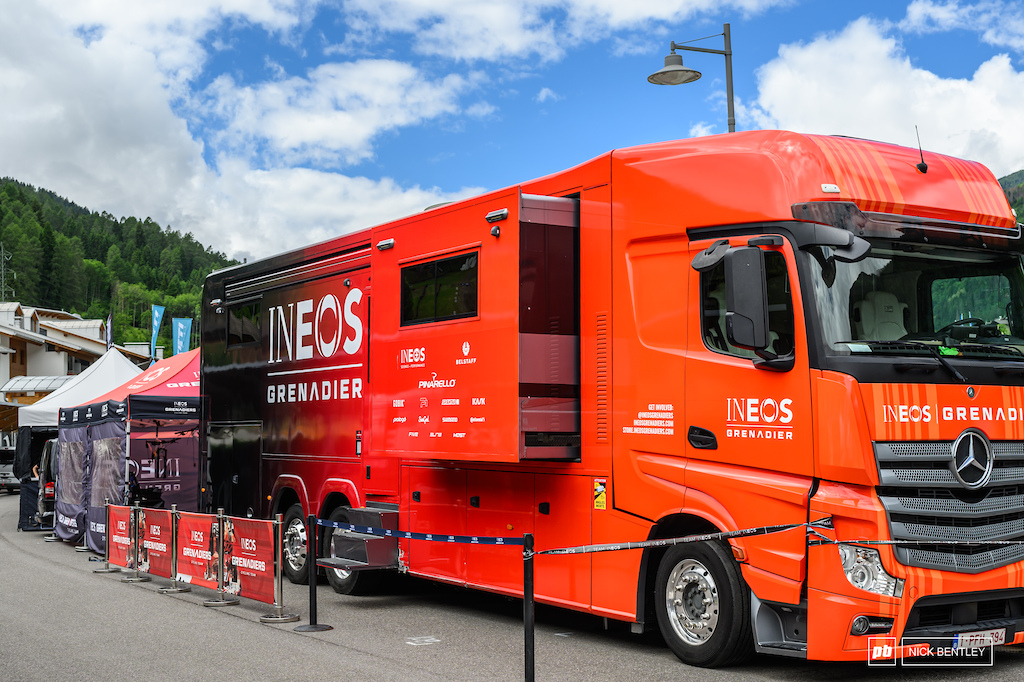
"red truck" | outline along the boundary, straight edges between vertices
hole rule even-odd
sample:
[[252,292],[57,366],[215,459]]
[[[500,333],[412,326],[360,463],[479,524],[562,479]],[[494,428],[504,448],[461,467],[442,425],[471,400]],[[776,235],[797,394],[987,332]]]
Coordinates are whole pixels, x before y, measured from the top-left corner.
[[[1024,487],[1024,276],[1020,227],[992,173],[977,163],[873,141],[758,130],[616,150],[565,171],[211,275],[205,285],[202,327],[202,389],[212,406],[207,431],[209,504],[239,514],[286,516],[286,572],[295,582],[306,579],[306,516],[443,535],[535,536],[537,549],[665,538],[830,519],[834,528],[809,537],[805,527],[765,536],[605,553],[536,558],[537,600],[627,622],[638,632],[656,623],[672,650],[685,662],[709,667],[730,664],[755,651],[820,660],[866,660],[871,637],[1021,643],[1024,636]],[[523,594],[522,564],[515,548],[402,540],[381,560],[368,551],[365,568],[391,567],[420,576],[514,596]],[[341,592],[365,591],[380,571],[330,569],[329,580]],[[333,532],[316,540],[327,557],[340,546]]]

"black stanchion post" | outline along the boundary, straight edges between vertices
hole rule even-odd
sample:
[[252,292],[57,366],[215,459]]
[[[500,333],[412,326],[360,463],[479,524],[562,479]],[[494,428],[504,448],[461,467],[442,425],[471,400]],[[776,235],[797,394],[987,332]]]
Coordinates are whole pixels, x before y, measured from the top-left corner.
[[534,539],[531,533],[525,533],[523,554],[524,568],[524,602],[523,606],[524,622],[524,658],[525,678],[526,682],[533,682],[535,677],[534,625],[535,621],[534,580],[534,556],[533,551]]
[[317,577],[317,561],[318,555],[317,544],[317,517],[311,513],[307,519],[307,548],[306,557],[308,573],[310,623],[306,625],[301,625],[294,628],[295,631],[306,632],[332,630],[332,626],[317,623],[317,603],[316,599]]

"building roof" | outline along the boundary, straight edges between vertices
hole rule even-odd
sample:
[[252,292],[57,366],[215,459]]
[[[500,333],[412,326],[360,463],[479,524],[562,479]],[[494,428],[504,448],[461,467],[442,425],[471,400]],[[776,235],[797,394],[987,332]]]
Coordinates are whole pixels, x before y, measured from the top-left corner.
[[26,392],[50,392],[61,386],[75,377],[71,375],[60,375],[58,376],[20,376],[12,378],[0,388],[0,392],[8,393],[17,392],[21,393]]

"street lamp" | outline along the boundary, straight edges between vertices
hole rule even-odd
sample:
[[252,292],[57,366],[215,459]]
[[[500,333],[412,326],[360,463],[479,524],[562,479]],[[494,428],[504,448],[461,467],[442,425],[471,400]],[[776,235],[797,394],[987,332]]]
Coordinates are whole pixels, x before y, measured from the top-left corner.
[[684,50],[724,55],[725,63],[729,132],[735,132],[735,126],[732,73],[732,58],[730,24],[726,23],[723,27],[723,33],[687,42],[694,42],[719,35],[724,36],[724,50],[719,50],[690,46],[672,41],[670,46],[671,54],[665,57],[665,66],[648,77],[648,81],[653,84],[664,85],[677,85],[695,81],[701,77],[701,73],[693,69],[683,66],[682,56],[675,54],[676,50]]

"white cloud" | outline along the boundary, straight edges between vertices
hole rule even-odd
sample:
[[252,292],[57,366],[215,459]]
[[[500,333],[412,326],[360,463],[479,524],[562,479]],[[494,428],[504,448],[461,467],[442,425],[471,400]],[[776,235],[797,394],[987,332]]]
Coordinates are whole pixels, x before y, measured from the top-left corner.
[[[774,6],[791,4],[792,0],[665,0],[661,2],[624,2],[618,0],[417,0],[342,0],[351,31],[350,41],[371,42],[384,39],[391,33],[410,34],[417,52],[460,60],[496,60],[504,58],[537,58],[543,61],[560,59],[567,49],[582,44],[605,39],[614,31],[643,28],[650,31],[660,23],[677,23],[701,13],[736,10],[747,16]],[[619,42],[614,45],[615,52],[625,54],[634,51],[637,46]],[[342,50],[352,49],[347,45]]]
[[949,79],[913,66],[896,39],[880,25],[867,19],[859,19],[837,34],[822,35],[809,43],[781,46],[778,57],[758,69],[759,94],[755,105],[740,110],[745,124],[815,133],[843,134],[915,146],[914,125],[919,125],[924,149],[980,161],[999,175],[1024,168],[1024,131],[1019,124],[1021,111],[1024,107],[1024,74],[1016,70],[1006,55],[995,56],[979,66],[970,79]]
[[497,107],[485,101],[481,101],[471,105],[465,109],[466,116],[467,115],[474,118],[486,118],[494,114],[498,111]]
[[[158,58],[139,44],[114,42],[110,33],[85,43],[65,22],[37,2],[13,3],[0,24],[0,150],[0,176],[9,176],[53,191],[91,209],[122,216],[151,217],[162,225],[193,234],[200,242],[233,256],[264,256],[421,210],[431,204],[475,193],[475,188],[444,192],[435,188],[401,187],[387,177],[378,181],[300,168],[254,169],[246,156],[218,155],[215,170],[203,161],[203,143],[193,138],[186,124],[171,108],[172,94]],[[331,132],[320,140],[302,129],[289,133],[285,128],[302,111],[332,115],[320,98],[340,98],[345,91],[333,86],[330,67],[308,78],[278,84],[277,101],[268,86],[239,90],[260,104],[249,113],[267,114],[269,120],[252,122],[230,107],[237,131],[266,135],[276,150],[322,149],[327,153],[366,151],[366,138],[381,128],[365,122],[366,117],[381,116],[380,126],[402,125],[442,111],[451,105],[451,98],[433,104],[424,101],[437,89],[459,89],[445,81],[425,82],[401,91],[397,103],[411,108],[412,112],[389,114],[381,110],[389,102],[373,91],[359,93],[368,99],[356,110],[363,134],[344,139]],[[399,64],[398,73],[415,80],[416,73]]]
[[302,168],[254,169],[242,160],[225,158],[218,163],[219,173],[211,187],[189,193],[180,203],[180,211],[175,223],[177,229],[203,235],[219,249],[238,257],[261,257],[321,241],[424,210],[429,205],[463,198],[482,192],[481,188],[466,188],[453,192],[444,192],[436,188],[402,187],[389,178],[374,180]]
[[979,33],[982,40],[990,45],[1009,48],[1018,51],[1024,50],[1024,10],[1019,2],[1005,2],[994,0],[962,4],[956,0],[937,2],[933,0],[914,0],[907,8],[906,17],[897,25],[904,31],[921,34],[951,31],[961,29]]
[[689,137],[693,138],[707,136],[715,134],[718,132],[715,125],[702,121],[692,125],[689,131]]
[[533,99],[539,103],[543,103],[549,101],[557,101],[563,98],[548,87],[543,87]]
[[185,85],[199,74],[207,57],[200,40],[226,21],[258,25],[267,31],[284,37],[310,20],[320,0],[147,0],[143,3],[136,0],[21,0],[11,6],[38,4],[54,17],[60,17],[64,26],[90,36],[89,46],[98,43],[108,44],[112,49],[132,48],[152,54],[159,73],[176,95],[183,95]]
[[208,109],[227,122],[218,139],[226,148],[251,154],[264,146],[268,147],[267,159],[274,165],[311,162],[318,165],[335,166],[341,163],[354,163],[372,156],[372,141],[380,132],[417,123],[459,111],[458,98],[472,86],[468,79],[454,74],[433,82],[411,65],[387,60],[364,60],[356,62],[329,63],[316,67],[305,78],[295,77],[244,87],[238,86],[230,76],[221,76],[207,89]]

